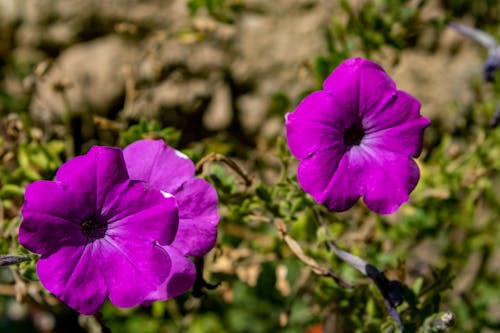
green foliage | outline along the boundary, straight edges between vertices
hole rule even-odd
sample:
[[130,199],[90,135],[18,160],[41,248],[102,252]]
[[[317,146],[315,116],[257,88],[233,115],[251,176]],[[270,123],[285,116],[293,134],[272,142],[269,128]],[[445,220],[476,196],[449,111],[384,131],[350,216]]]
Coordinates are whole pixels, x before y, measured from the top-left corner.
[[[424,0],[415,1],[401,0],[362,1],[358,5],[346,0],[341,0],[340,5],[344,15],[335,15],[332,20],[332,25],[325,30],[325,37],[327,45],[327,54],[315,57],[313,65],[314,72],[319,82],[323,81],[339,63],[355,54],[370,58],[376,53],[379,53],[388,48],[399,50],[415,47],[421,32],[422,27],[433,27],[438,32],[443,25],[443,20],[430,19],[424,20],[421,15],[422,9],[428,1]],[[396,57],[393,62],[398,62]]]
[[138,124],[133,125],[129,127],[126,131],[120,133],[120,145],[125,146],[130,144],[138,140],[145,139],[162,139],[168,144],[172,146],[177,146],[181,137],[181,132],[176,129],[172,127],[167,127],[163,128],[160,123],[156,120],[148,121],[142,118],[141,118]]
[[477,20],[480,25],[487,24],[498,24],[498,15],[500,12],[500,3],[495,0],[472,1],[462,0],[441,0],[440,2],[446,10],[448,17],[455,19],[459,17],[472,16],[477,19]]
[[233,16],[244,8],[244,4],[243,0],[188,0],[187,5],[190,11],[191,15],[195,15],[200,9],[206,9],[211,16],[216,19],[220,21],[229,23],[233,22]]
[[[381,294],[371,281],[335,256],[324,243],[329,238],[340,247],[365,259],[389,276],[404,283],[404,303],[398,307],[405,333],[442,332],[454,320],[458,332],[475,332],[500,329],[498,313],[500,295],[498,265],[500,226],[500,127],[491,130],[488,125],[500,98],[500,80],[499,75],[491,87],[478,81],[471,85],[472,95],[470,107],[463,111],[454,105],[445,110],[458,120],[446,125],[437,121],[427,130],[424,150],[419,160],[421,179],[408,204],[392,216],[376,216],[360,203],[346,213],[334,214],[319,206],[299,186],[295,175],[296,165],[283,138],[277,140],[272,152],[280,164],[274,181],[267,182],[259,178],[258,166],[250,170],[255,182],[246,187],[237,172],[220,162],[209,162],[201,175],[215,186],[220,200],[219,212],[221,217],[217,246],[206,258],[204,276],[207,281],[221,283],[215,290],[207,290],[200,299],[188,294],[143,308],[119,309],[107,302],[102,310],[105,323],[115,332],[186,332],[191,333],[232,332],[313,332],[322,325],[335,332],[397,332],[397,324],[388,314]],[[326,54],[313,58],[313,72],[319,83],[344,59],[355,55],[380,56],[388,49],[394,52],[396,64],[399,51],[417,47],[424,26],[438,33],[446,20],[468,13],[483,18],[484,24],[490,24],[498,4],[492,2],[440,1],[445,5],[443,17],[424,19],[421,8],[429,1],[380,0],[359,2],[339,1],[339,12],[325,31]],[[18,244],[17,236],[24,191],[28,183],[41,179],[51,179],[65,158],[63,141],[40,135],[24,113],[28,100],[0,92],[0,106],[19,115],[22,127],[15,139],[0,132],[0,233],[0,253],[29,254]],[[141,120],[119,134],[118,145],[123,146],[144,138],[162,139],[174,147],[180,147],[181,132],[154,121]],[[233,23],[243,6],[243,1],[219,0],[189,0],[186,4],[193,15],[202,11],[221,21]],[[236,150],[236,144],[211,137],[181,148],[197,163],[207,153],[214,152],[241,157],[247,153]],[[330,277],[315,275],[286,242],[275,224],[284,224],[287,235],[296,241],[306,256],[353,284],[352,288],[343,287]],[[50,311],[56,316],[69,314],[69,310],[35,289],[29,305],[36,311]],[[270,100],[270,116],[282,118],[294,105],[287,93],[275,93]],[[27,283],[36,284],[35,256],[30,254],[33,260],[11,267]],[[19,284],[7,270],[1,270],[0,283],[7,285]],[[14,297],[1,297],[0,312],[3,317]],[[0,331],[15,330],[16,326],[0,320]],[[319,220],[327,225],[327,233]]]
[[15,112],[19,112],[25,108],[26,106],[26,101],[20,99],[13,96],[3,91],[0,91],[0,106],[2,106],[7,109]]

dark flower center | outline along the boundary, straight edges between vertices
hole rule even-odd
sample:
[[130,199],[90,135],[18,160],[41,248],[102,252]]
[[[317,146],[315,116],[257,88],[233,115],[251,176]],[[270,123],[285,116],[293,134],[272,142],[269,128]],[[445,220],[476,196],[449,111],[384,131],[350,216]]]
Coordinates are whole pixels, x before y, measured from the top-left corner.
[[355,123],[349,128],[344,132],[344,142],[347,147],[351,147],[360,144],[365,134],[364,130],[360,124]]
[[83,232],[88,238],[95,239],[99,239],[104,237],[107,230],[107,223],[93,216],[92,216],[88,218],[87,218],[82,222],[81,227],[81,228]]

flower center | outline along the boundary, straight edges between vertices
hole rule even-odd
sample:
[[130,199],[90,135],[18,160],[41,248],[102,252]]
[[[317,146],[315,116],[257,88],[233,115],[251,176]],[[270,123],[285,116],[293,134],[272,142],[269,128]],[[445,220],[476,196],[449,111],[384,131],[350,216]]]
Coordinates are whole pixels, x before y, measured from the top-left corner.
[[347,147],[351,147],[360,144],[365,134],[364,130],[363,129],[360,124],[355,123],[349,128],[344,132],[344,142]]
[[81,225],[81,229],[85,235],[89,238],[94,239],[99,239],[104,237],[107,230],[107,223],[93,216],[90,217],[85,219]]

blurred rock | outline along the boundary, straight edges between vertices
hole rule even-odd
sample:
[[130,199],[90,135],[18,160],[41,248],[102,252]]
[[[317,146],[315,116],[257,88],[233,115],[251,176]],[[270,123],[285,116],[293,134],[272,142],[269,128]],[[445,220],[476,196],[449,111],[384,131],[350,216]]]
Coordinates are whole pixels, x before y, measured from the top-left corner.
[[187,113],[192,113],[190,112],[195,106],[197,101],[210,98],[210,90],[211,92],[210,82],[200,79],[192,79],[186,80],[183,78],[174,78],[171,80],[166,80],[154,89],[153,99],[153,103],[157,105],[161,108],[182,109]]
[[230,124],[233,118],[232,101],[231,91],[229,86],[225,84],[220,84],[216,87],[209,106],[206,112],[203,117],[203,125],[209,130],[215,131],[220,130],[227,128]]
[[[463,121],[460,114],[453,111],[462,108],[470,103],[473,97],[473,89],[471,89],[471,81],[483,82],[483,61],[480,54],[481,50],[475,47],[452,29],[445,29],[440,36],[439,47],[443,52],[430,53],[422,49],[411,49],[400,51],[400,61],[397,66],[393,66],[390,59],[394,57],[387,56],[383,58],[376,59],[390,74],[399,89],[406,91],[418,98],[422,104],[422,114],[432,120],[437,119],[449,129],[455,128],[459,122]],[[452,57],[452,52],[460,53]],[[456,48],[463,43],[464,47]],[[390,54],[395,51],[386,52]]]
[[265,139],[270,140],[276,139],[279,135],[284,135],[285,129],[284,122],[285,124],[285,119],[278,118],[274,117],[275,118],[270,118],[266,119],[261,129],[259,134]]
[[140,65],[139,74],[139,80],[151,81],[165,79],[171,73],[177,70],[183,70],[187,76],[195,76],[206,77],[215,71],[225,70],[229,61],[229,56],[223,48],[215,42],[206,42],[202,41],[195,43],[182,43],[177,39],[160,35],[149,39],[146,43],[145,50],[146,55]]
[[180,75],[173,75],[167,80],[162,81],[153,87],[140,90],[137,97],[126,107],[121,115],[122,118],[129,119],[138,119],[142,117],[149,119],[156,118],[167,122],[170,126],[174,126],[180,129],[188,128],[191,125],[196,128],[198,123],[201,124],[201,115],[207,107],[212,95],[212,87],[213,83],[207,80],[196,78],[187,78],[177,73],[175,73]]
[[259,0],[244,2],[251,10],[240,17],[236,24],[238,29],[238,39],[234,40],[234,51],[236,55],[231,63],[231,72],[236,83],[247,82],[255,83],[258,87],[251,97],[246,97],[238,101],[243,128],[251,132],[263,125],[266,116],[265,112],[271,96],[278,92],[283,92],[289,96],[297,96],[314,85],[314,79],[307,67],[314,56],[325,52],[325,41],[321,30],[330,24],[333,10],[338,7],[334,2],[321,0],[315,1],[302,0],[294,1],[280,0],[271,2]]
[[256,133],[265,120],[269,106],[269,99],[265,98],[261,95],[257,94],[247,94],[238,98],[237,102],[237,106],[239,111],[239,117],[243,127],[247,132],[252,133]]
[[[482,64],[481,59],[474,50],[463,50],[460,57],[450,58],[442,53],[432,54],[426,52],[406,51],[402,52],[400,64],[394,68],[386,67],[395,81],[398,88],[407,91],[419,99],[422,104],[422,114],[433,119],[441,119],[448,128],[456,127],[457,121],[461,121],[460,116],[451,111],[450,104],[461,106],[466,105],[472,100],[472,93],[470,87],[470,79],[476,77],[482,82]],[[444,75],[434,75],[440,72]]]
[[63,95],[56,87],[63,85],[71,112],[76,115],[86,112],[105,116],[122,97],[124,93],[124,79],[122,73],[123,66],[127,64],[136,64],[138,60],[139,50],[138,46],[120,37],[111,35],[106,37],[100,38],[87,43],[81,43],[67,49],[57,59],[51,67],[46,75],[42,76],[37,84],[36,93],[30,108],[34,119],[46,123],[61,119],[64,110]]
[[[15,35],[17,46],[37,48],[57,57],[47,74],[38,82],[31,110],[37,120],[48,122],[61,118],[63,103],[61,93],[54,90],[54,86],[65,84],[70,107],[73,113],[91,112],[101,115],[117,110],[117,103],[125,96],[122,66],[129,63],[127,104],[120,116],[124,120],[142,117],[158,117],[173,126],[195,121],[209,131],[228,129],[237,120],[236,128],[242,128],[248,134],[256,133],[264,125],[271,96],[277,92],[283,92],[290,96],[295,96],[312,87],[314,80],[306,66],[313,56],[324,51],[324,35],[316,33],[331,22],[331,9],[337,6],[325,0],[279,0],[272,2],[253,0],[244,4],[249,8],[236,16],[235,24],[224,24],[202,14],[193,18],[189,16],[185,1],[131,0],[84,1],[20,0],[16,2],[1,0],[0,5],[17,17],[20,23]],[[127,39],[111,36],[113,31],[133,38]]]
[[[60,117],[62,105],[60,94],[56,94],[51,87],[62,80],[70,85],[67,91],[72,109],[76,112],[92,111],[100,114],[115,111],[124,93],[121,68],[123,64],[131,64],[129,76],[133,94],[127,97],[131,102],[120,116],[124,119],[134,119],[141,116],[155,117],[160,115],[169,125],[176,125],[181,117],[197,115],[205,128],[212,131],[225,129],[234,125],[238,131],[241,127],[246,134],[254,134],[264,126],[271,97],[280,91],[293,99],[316,84],[310,68],[314,56],[326,53],[323,29],[331,24],[332,13],[339,12],[339,3],[326,0],[248,0],[244,2],[246,9],[234,16],[234,24],[220,23],[201,10],[195,17],[190,17],[184,0],[87,0],[0,0],[0,19],[8,27],[0,30],[0,56],[7,59],[11,52],[13,40],[17,49],[32,50],[56,59],[48,74],[38,84],[32,111],[37,118],[46,121]],[[452,57],[443,52],[432,54],[410,50],[402,53],[400,65],[394,67],[386,58],[378,59],[391,74],[400,88],[416,95],[423,102],[422,112],[431,118],[443,117],[450,126],[460,117],[446,111],[451,103],[463,105],[470,99],[470,78],[481,75],[481,59],[475,47],[461,47],[459,57]],[[453,49],[462,38],[452,31],[445,31],[441,42],[444,49]],[[117,33],[128,38],[108,37]],[[435,9],[431,8],[426,15],[434,15]],[[448,75],[435,76],[437,71]]]
[[22,12],[21,0],[0,0],[0,19],[1,25],[8,25],[13,24],[17,21],[22,17]]
[[124,22],[138,26],[142,32],[165,28],[175,30],[181,28],[188,14],[185,2],[180,0],[170,1],[146,0],[89,0],[85,1],[75,0],[54,1],[50,0],[0,0],[0,9],[4,8],[21,22],[16,38],[18,44],[53,49],[50,51],[56,51],[57,47],[68,47],[71,43],[100,37],[115,31],[115,25]]
[[226,80],[230,55],[223,46],[224,42],[209,38],[195,42],[185,42],[181,39],[170,36],[159,31],[146,40],[142,60],[139,65],[136,80],[137,95],[121,114],[123,119],[136,119],[140,117],[164,119],[169,125],[184,128],[190,124],[197,124],[208,130],[219,130],[229,127],[233,117],[231,88]]

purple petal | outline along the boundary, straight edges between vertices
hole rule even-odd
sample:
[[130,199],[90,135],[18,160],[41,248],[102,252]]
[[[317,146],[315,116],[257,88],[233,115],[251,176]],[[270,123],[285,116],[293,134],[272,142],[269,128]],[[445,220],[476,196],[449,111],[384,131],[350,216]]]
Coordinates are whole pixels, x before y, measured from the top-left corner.
[[374,131],[399,125],[408,120],[421,117],[419,113],[420,103],[412,96],[404,92],[397,90],[394,82],[379,65],[371,61],[360,58],[354,58],[343,62],[334,71],[325,81],[324,86],[326,90],[353,97],[357,99],[355,108],[364,130],[369,133]]
[[327,188],[335,174],[336,174],[341,166],[341,161],[346,151],[344,145],[339,143],[336,147],[320,151],[306,159],[302,160],[299,164],[297,174],[298,180],[300,184],[306,192],[312,195],[317,202],[322,203],[325,201],[328,194]]
[[126,147],[123,152],[127,168],[131,179],[135,179],[144,181],[150,184],[155,188],[160,189],[169,193],[173,193],[180,187],[182,183],[194,176],[195,172],[195,167],[192,161],[188,157],[167,145],[161,140],[139,140]]
[[342,62],[325,80],[322,87],[326,90],[334,90],[339,88],[339,86],[345,85],[351,82],[357,83],[358,78],[356,78],[360,71],[361,70],[369,70],[380,71],[384,72],[383,68],[375,62],[362,58],[357,57],[353,58],[350,58]]
[[161,283],[165,281],[169,273],[171,265],[170,259],[166,251],[160,246],[153,241],[147,241],[141,233],[134,235],[127,235],[115,234],[112,236],[106,236],[100,240],[94,242],[99,257],[93,263],[93,267],[100,267],[105,278],[107,286],[109,290],[109,298],[112,303],[120,307],[130,307],[139,305],[152,292],[156,290]]
[[307,96],[297,107],[294,112],[287,114],[286,119],[287,142],[293,155],[297,158],[302,159],[307,157],[317,151],[330,148],[337,145],[339,140],[343,140],[343,131],[351,126],[356,118],[356,113],[342,110],[337,104],[337,101],[331,93],[324,91],[318,91]]
[[394,212],[403,204],[409,200],[409,195],[418,183],[419,177],[419,170],[417,165],[411,158],[396,152],[380,149],[375,149],[365,146],[358,150],[357,158],[364,161],[364,171],[360,175],[361,182],[363,186],[364,201],[368,208],[380,214],[389,214]]
[[66,246],[61,248],[49,257],[43,257],[39,259],[37,266],[37,273],[44,287],[69,306],[79,312],[88,315],[95,313],[101,306],[104,302],[107,296],[107,288],[105,279],[101,272],[102,268],[99,261],[96,261],[96,254],[92,244],[85,246],[81,244],[78,246]]
[[[364,129],[370,131],[370,116],[386,112],[387,106],[395,100],[396,96],[396,86],[394,82],[379,65],[367,60],[363,60],[358,71],[359,79],[359,85],[357,91],[355,92],[358,96],[359,117],[360,117]],[[373,121],[378,123],[379,119],[375,116]]]
[[56,179],[78,191],[79,195],[85,196],[88,201],[88,205],[94,206],[98,212],[100,211],[108,191],[117,185],[129,179],[122,152],[119,148],[100,146],[93,146],[87,154],[75,157],[62,165],[56,174]]
[[216,241],[217,233],[217,226],[219,219],[217,207],[217,194],[214,188],[205,180],[198,178],[193,178],[183,183],[180,189],[175,194],[179,207],[179,227],[175,238],[171,246],[180,250],[184,255],[199,256],[203,256],[212,249]]
[[370,110],[383,108],[392,98],[393,93],[396,91],[395,84],[391,78],[387,75],[381,66],[374,62],[361,58],[352,58],[343,62],[328,76],[323,85],[325,90],[335,93],[338,101],[345,100],[350,100],[349,104],[342,101],[341,104],[344,109],[356,110],[358,117],[363,118],[365,110]]
[[403,91],[398,91],[394,82],[377,63],[360,58],[352,58],[341,63],[323,83],[324,91],[315,92],[304,99],[293,113],[287,115],[287,137],[290,149],[300,161],[298,169],[298,180],[304,190],[313,196],[316,201],[335,211],[343,211],[350,208],[362,195],[367,206],[375,212],[386,214],[393,212],[409,199],[409,194],[415,187],[419,178],[419,169],[411,157],[418,157],[422,149],[424,129],[430,124],[429,120],[419,114],[420,104],[418,100]]
[[93,212],[93,208],[87,204],[85,197],[77,195],[66,186],[59,182],[43,181],[38,181],[31,184],[26,188],[25,197],[25,202],[22,209],[23,220],[19,230],[19,242],[25,247],[33,252],[47,256],[64,246],[75,246],[85,240],[80,228],[79,222],[84,218]]
[[332,211],[344,211],[348,209],[362,196],[365,203],[372,211],[382,214],[389,214],[394,212],[404,203],[408,201],[410,192],[415,188],[419,178],[418,167],[412,159],[402,154],[380,149],[374,149],[364,145],[353,147],[344,155],[330,182],[320,197],[314,197],[318,202],[326,205]]
[[402,91],[398,91],[393,94],[390,103],[385,104],[383,108],[375,108],[366,110],[363,120],[363,126],[368,134],[380,131],[409,123],[417,123],[421,130],[416,131],[419,133],[426,127],[430,125],[430,121],[420,115],[420,102],[412,96]]
[[146,188],[144,183],[135,181],[127,181],[122,196],[117,192],[116,200],[110,204],[108,213],[111,217],[106,235],[103,239],[99,240],[100,260],[106,269],[103,273],[108,284],[110,301],[116,305],[122,307],[129,307],[139,305],[152,292],[156,290],[167,278],[170,268],[170,260],[167,252],[162,249],[157,243],[170,244],[174,238],[177,230],[178,220],[177,204],[173,197],[164,197],[160,191]]
[[421,153],[423,142],[423,133],[426,127],[430,126],[430,121],[424,117],[418,117],[405,121],[400,125],[373,132],[366,135],[363,141],[364,144],[372,148],[378,148],[413,157],[418,157]]
[[156,241],[163,245],[171,243],[176,235],[179,222],[177,204],[174,197],[166,197],[158,190],[148,188],[148,184],[141,182],[129,180],[109,192],[109,199],[113,200],[104,202],[103,210],[101,213],[104,219],[108,221],[109,225],[106,234],[112,237],[117,236],[134,239],[140,237],[151,242]]
[[[309,180],[311,187],[315,189],[316,195],[312,192],[308,192],[302,181],[301,184],[307,193],[311,193],[317,202],[325,205],[329,209],[333,211],[344,211],[353,206],[363,193],[359,177],[366,170],[363,170],[363,162],[352,156],[356,154],[357,147],[353,147],[341,155],[341,151],[337,151],[335,158],[333,152],[325,151],[323,159],[320,166],[318,162],[310,161],[311,165],[305,165],[307,171],[312,177],[320,177],[320,173],[323,175],[320,182],[314,183],[314,178]],[[298,173],[299,183],[301,180],[300,173]],[[306,161],[300,163],[299,167]],[[327,170],[331,170],[329,175]]]
[[164,246],[163,249],[169,254],[171,262],[170,273],[166,280],[153,292],[146,297],[142,304],[144,306],[150,305],[152,302],[161,300],[162,301],[182,294],[189,290],[194,285],[196,278],[196,269],[194,263],[177,249],[171,246]]

